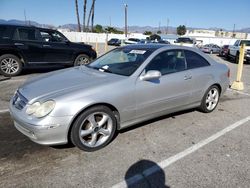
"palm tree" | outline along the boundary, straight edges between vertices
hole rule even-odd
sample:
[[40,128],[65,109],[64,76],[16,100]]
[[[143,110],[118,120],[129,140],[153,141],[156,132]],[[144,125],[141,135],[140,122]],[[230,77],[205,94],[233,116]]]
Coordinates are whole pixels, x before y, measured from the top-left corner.
[[83,13],[83,33],[86,29],[85,28],[86,14],[87,0],[84,0]]
[[82,31],[81,30],[81,27],[80,22],[78,8],[78,0],[75,0],[76,13],[78,26],[78,32]]
[[94,27],[94,18],[95,4],[95,0],[93,0],[93,6],[91,20],[91,30],[93,33]]
[[94,13],[95,1],[97,0],[92,0],[92,2],[91,9],[90,9],[87,23],[87,28],[89,28],[89,27],[90,17],[92,21],[91,28],[93,32],[93,27],[94,17]]

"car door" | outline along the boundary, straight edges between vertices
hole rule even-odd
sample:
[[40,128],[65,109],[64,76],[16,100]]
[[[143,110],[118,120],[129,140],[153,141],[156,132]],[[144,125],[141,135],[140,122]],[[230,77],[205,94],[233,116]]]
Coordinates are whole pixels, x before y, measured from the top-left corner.
[[13,36],[13,40],[14,44],[19,50],[20,52],[23,56],[26,62],[30,63],[34,63],[43,62],[44,60],[44,52],[43,50],[41,38],[39,37],[39,33],[37,29],[32,27],[18,27],[15,31]]
[[161,53],[155,56],[152,60],[146,67],[142,74],[144,74],[148,71],[152,70],[156,70],[160,71],[162,75],[160,79],[156,80],[144,81],[138,78],[136,82],[136,100],[137,110],[136,114],[137,118],[149,115],[149,114],[158,113],[162,111],[174,109],[178,107],[187,105],[189,100],[191,90],[190,89],[190,81],[192,77],[187,69],[186,71],[186,64],[183,51],[181,50],[168,50]]
[[230,55],[236,56],[238,49],[239,51],[240,40],[237,40],[234,44],[230,50]]
[[192,78],[190,81],[190,89],[192,90],[192,94],[189,100],[189,102],[190,104],[200,102],[204,94],[204,92],[209,88],[205,88],[207,87],[209,82],[212,78],[211,72],[209,71],[210,69],[210,65],[208,61],[196,52],[188,50],[184,50],[187,66],[187,68],[192,76]]
[[45,62],[52,63],[69,63],[72,61],[72,57],[74,52],[74,50],[70,45],[70,44],[66,38],[61,34],[58,32],[53,30],[41,29],[40,28],[40,32],[43,40],[43,48],[45,52],[45,58],[44,56]]

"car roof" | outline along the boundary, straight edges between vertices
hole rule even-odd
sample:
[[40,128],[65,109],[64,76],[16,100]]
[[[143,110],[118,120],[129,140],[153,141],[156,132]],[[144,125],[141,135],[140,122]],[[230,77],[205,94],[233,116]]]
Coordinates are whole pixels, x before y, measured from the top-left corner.
[[51,31],[57,31],[55,29],[43,28],[38,27],[31,25],[16,24],[0,24],[0,28],[1,26],[14,27],[21,27],[30,28],[34,28],[42,30],[46,31],[44,30]]
[[151,49],[156,50],[160,48],[168,46],[165,44],[133,44],[131,45],[124,46],[124,48],[137,49]]
[[162,48],[167,49],[165,50],[172,49],[177,49],[188,50],[192,50],[197,52],[198,50],[196,48],[184,46],[176,45],[167,44],[155,43],[151,43],[147,44],[134,44],[121,47],[121,48],[138,49],[138,50],[143,49],[143,50],[150,49],[154,51]]

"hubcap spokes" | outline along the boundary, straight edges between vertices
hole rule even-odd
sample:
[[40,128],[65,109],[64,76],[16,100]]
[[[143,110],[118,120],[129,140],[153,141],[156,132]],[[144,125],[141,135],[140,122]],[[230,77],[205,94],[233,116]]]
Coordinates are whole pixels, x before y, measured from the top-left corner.
[[219,97],[219,93],[217,89],[214,88],[210,90],[207,95],[206,102],[206,106],[208,110],[213,110],[216,106],[218,102]]
[[91,114],[85,119],[80,127],[79,134],[81,142],[86,146],[91,147],[96,147],[103,144],[110,137],[112,129],[113,126],[111,117],[107,114],[102,112],[97,112]]
[[18,71],[19,65],[18,63],[15,59],[11,58],[6,58],[2,60],[1,63],[1,70],[6,73],[9,74],[13,74],[17,72]]
[[89,60],[85,57],[80,57],[78,61],[78,65],[81,66],[79,65],[84,65],[89,64]]

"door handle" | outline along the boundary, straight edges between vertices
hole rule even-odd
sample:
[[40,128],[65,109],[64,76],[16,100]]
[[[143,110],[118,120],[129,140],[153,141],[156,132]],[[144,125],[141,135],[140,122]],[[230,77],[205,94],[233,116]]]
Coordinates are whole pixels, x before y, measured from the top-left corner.
[[15,46],[23,46],[25,44],[21,43],[14,43]]
[[184,76],[184,80],[188,80],[193,78],[192,77],[191,75],[189,76]]
[[52,47],[49,45],[41,45],[44,47]]

